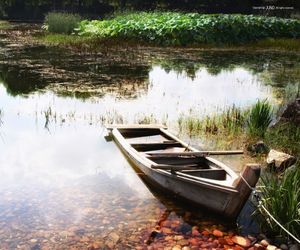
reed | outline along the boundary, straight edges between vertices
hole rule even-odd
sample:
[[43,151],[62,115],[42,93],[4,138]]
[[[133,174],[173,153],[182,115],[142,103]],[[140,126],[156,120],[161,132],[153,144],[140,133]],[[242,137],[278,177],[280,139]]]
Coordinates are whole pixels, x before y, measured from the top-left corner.
[[[290,169],[279,179],[275,174],[269,173],[263,175],[261,179],[261,195],[262,193],[261,201],[262,205],[289,231],[297,237],[300,238],[300,168],[299,163],[294,169]],[[285,235],[285,232],[272,220],[267,216],[262,208],[258,208],[258,210],[263,217],[268,219],[263,221],[268,223],[262,223],[262,227],[267,232],[273,235]]]
[[157,119],[156,119],[154,114],[147,115],[143,114],[137,114],[135,118],[134,122],[138,124],[151,124],[151,123],[153,124],[158,123]]
[[219,114],[212,116],[206,116],[205,118],[189,117],[186,118],[182,116],[178,118],[177,122],[179,127],[179,131],[182,132],[186,131],[190,136],[194,136],[203,133],[215,135],[227,134],[236,134],[244,131],[246,123],[246,118],[248,114],[248,110],[243,110],[233,105],[233,106],[229,108],[224,110]]
[[262,101],[258,100],[256,104],[250,109],[250,113],[247,122],[249,134],[252,136],[264,137],[266,131],[272,121],[272,113],[273,113],[271,105],[265,100]]

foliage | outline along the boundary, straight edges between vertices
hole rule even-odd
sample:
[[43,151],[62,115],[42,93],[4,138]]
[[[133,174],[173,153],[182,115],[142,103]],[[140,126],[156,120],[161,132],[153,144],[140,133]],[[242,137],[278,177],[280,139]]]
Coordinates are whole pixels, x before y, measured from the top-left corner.
[[276,125],[277,126],[271,128],[266,132],[265,137],[265,142],[271,147],[279,149],[285,151],[285,152],[293,155],[300,156],[300,149],[299,145],[300,137],[300,127],[294,124],[290,123],[280,123]]
[[81,17],[80,16],[76,14],[64,13],[55,12],[51,12],[50,14],[49,12],[45,18],[45,26],[49,32],[67,34],[69,34],[73,32],[75,28],[77,28],[81,19]]
[[258,100],[256,104],[251,108],[249,116],[247,123],[248,123],[248,128],[250,135],[258,136],[263,138],[267,129],[271,123],[272,119],[272,109],[271,105],[265,100],[263,101]]
[[185,14],[176,12],[138,12],[120,15],[108,20],[97,20],[89,21],[85,20],[81,22],[77,30],[80,35],[85,36],[95,36],[103,38],[119,38],[128,39],[163,45],[178,45],[213,44],[239,44],[266,38],[300,38],[300,20],[287,19],[272,17],[268,17],[248,15],[226,15],[216,14],[210,15],[206,14],[190,13]]
[[[300,238],[300,165],[295,168],[286,171],[281,180],[274,174],[266,174],[261,178],[262,184],[261,190],[262,194],[262,204],[272,215],[277,220],[289,231],[297,237]],[[279,235],[285,235],[282,229],[272,220],[270,220],[268,216],[262,208],[260,208],[261,214],[266,218],[268,223],[263,225],[268,232]]]

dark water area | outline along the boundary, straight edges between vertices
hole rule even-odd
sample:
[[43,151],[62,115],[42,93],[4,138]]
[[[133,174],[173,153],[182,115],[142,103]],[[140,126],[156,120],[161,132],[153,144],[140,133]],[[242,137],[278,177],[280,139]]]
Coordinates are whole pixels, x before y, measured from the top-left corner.
[[[228,238],[239,232],[235,222],[228,222],[208,211],[196,209],[189,205],[174,201],[169,195],[163,194],[145,182],[145,176],[134,170],[114,143],[105,140],[105,123],[124,122],[152,122],[165,123],[173,133],[180,135],[178,129],[178,119],[183,116],[202,116],[214,114],[234,105],[245,109],[260,99],[268,99],[275,106],[295,94],[299,84],[300,59],[298,55],[288,53],[236,52],[187,50],[148,48],[107,48],[96,54],[86,53],[78,54],[62,49],[29,44],[20,39],[31,29],[21,28],[2,33],[0,37],[0,199],[0,249],[153,249],[177,247],[195,249],[222,247],[212,232],[216,229],[223,231]],[[239,221],[239,225],[244,226],[241,233],[246,235],[254,230],[247,207]],[[237,172],[242,170],[242,158],[232,155],[225,160]],[[205,147],[205,141],[200,142],[187,139],[197,147]]]

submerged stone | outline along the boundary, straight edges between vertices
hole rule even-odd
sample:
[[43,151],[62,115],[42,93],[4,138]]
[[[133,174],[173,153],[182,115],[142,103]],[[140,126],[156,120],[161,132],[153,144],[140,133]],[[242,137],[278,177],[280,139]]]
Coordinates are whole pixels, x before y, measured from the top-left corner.
[[234,236],[233,238],[232,236],[232,241],[237,244],[243,247],[250,247],[251,245],[251,244],[250,240],[244,237],[240,236]]

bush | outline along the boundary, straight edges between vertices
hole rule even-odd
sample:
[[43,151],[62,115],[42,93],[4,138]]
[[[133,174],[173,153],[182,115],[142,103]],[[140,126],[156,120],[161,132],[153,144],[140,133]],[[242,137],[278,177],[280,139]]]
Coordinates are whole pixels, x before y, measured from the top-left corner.
[[50,14],[49,12],[45,18],[45,23],[46,27],[49,32],[57,33],[70,34],[74,31],[74,29],[78,27],[81,20],[80,16],[75,14],[65,13],[51,12]]
[[141,12],[137,13],[119,15],[112,19],[100,21],[99,20],[89,21],[85,20],[81,22],[78,30],[80,35],[95,36],[103,38],[117,38],[129,39],[162,45],[181,45],[206,44],[232,44],[243,43],[268,38],[300,38],[300,20],[286,19],[274,17],[268,17],[248,15],[228,15],[218,14],[210,15],[206,14],[190,13],[186,14],[174,12],[150,12],[152,13]]
[[251,108],[248,120],[248,127],[250,134],[255,136],[264,137],[266,131],[270,124],[272,120],[272,108],[271,106],[266,100],[262,101],[258,100],[256,104]]

